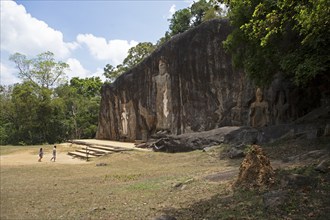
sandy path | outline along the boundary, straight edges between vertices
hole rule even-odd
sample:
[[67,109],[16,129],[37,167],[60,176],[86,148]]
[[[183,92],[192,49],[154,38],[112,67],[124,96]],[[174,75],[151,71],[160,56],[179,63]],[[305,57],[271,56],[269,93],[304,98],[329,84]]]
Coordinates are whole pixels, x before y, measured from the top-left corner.
[[[55,163],[50,161],[51,156],[52,157],[51,148],[47,149],[44,153],[44,157],[41,162],[38,162],[39,157],[38,156],[38,148],[29,148],[31,149],[21,150],[17,152],[4,155],[0,155],[0,166],[26,165],[37,164],[48,164]],[[68,143],[63,143],[61,144],[57,144],[59,150],[57,151],[57,155],[56,164],[77,164],[86,163],[86,161],[81,159],[74,158],[66,153],[73,150],[68,148],[74,146],[79,149],[84,145],[80,145]],[[144,151],[150,151],[150,149],[141,149],[135,147],[134,143],[121,142],[113,141],[102,140],[90,139],[81,139],[79,140],[75,140],[83,143],[99,145],[105,145],[124,148],[137,150]]]
[[3,166],[23,165],[42,164],[79,164],[86,163],[86,161],[79,159],[75,158],[75,159],[68,155],[66,151],[57,152],[57,157],[55,162],[50,161],[52,154],[51,152],[45,152],[43,157],[42,162],[38,162],[39,157],[38,154],[38,149],[26,149],[28,150],[21,151],[0,156],[0,165]]

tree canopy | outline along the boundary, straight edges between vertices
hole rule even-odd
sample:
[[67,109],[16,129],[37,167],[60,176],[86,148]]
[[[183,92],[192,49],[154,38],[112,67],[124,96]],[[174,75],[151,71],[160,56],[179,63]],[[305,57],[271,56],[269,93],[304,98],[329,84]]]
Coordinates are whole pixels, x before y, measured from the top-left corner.
[[173,14],[171,19],[169,19],[170,24],[168,33],[172,36],[183,32],[191,28],[200,25],[204,21],[214,18],[221,17],[222,9],[217,1],[213,0],[200,0],[193,3],[190,7],[182,9],[177,11]]
[[103,83],[99,77],[94,77],[82,79],[75,77],[71,79],[69,83],[64,80],[66,78],[65,71],[69,66],[63,62],[59,61],[55,61],[53,52],[45,52],[32,59],[28,59],[25,55],[16,53],[9,58],[16,64],[19,76],[23,79],[23,83],[18,83],[12,86],[0,86],[0,134],[1,144],[37,144],[61,142],[73,138],[94,138],[96,133],[98,118],[99,105],[101,97],[100,92]]
[[239,67],[242,67],[255,82],[259,85],[264,85],[270,83],[274,74],[279,73],[284,73],[298,85],[303,86],[307,85],[315,80],[329,82],[329,66],[330,62],[329,49],[330,25],[330,2],[326,0],[301,0],[297,1],[289,0],[226,0],[225,2],[229,8],[228,16],[235,30],[228,37],[224,44],[227,49],[232,53],[234,64]]
[[56,62],[54,58],[54,54],[50,51],[39,54],[36,58],[28,59],[24,54],[16,53],[10,56],[10,60],[16,64],[16,68],[20,71],[18,73],[20,78],[21,78],[25,81],[31,81],[43,87],[49,88],[64,80],[65,72],[69,67],[69,65],[65,63],[60,61]]
[[111,82],[112,82],[120,75],[133,67],[139,63],[145,58],[151,54],[154,51],[155,47],[151,42],[143,42],[136,45],[136,46],[129,49],[127,57],[124,59],[123,63],[118,65],[115,67],[110,64],[107,64],[104,69],[104,76]]

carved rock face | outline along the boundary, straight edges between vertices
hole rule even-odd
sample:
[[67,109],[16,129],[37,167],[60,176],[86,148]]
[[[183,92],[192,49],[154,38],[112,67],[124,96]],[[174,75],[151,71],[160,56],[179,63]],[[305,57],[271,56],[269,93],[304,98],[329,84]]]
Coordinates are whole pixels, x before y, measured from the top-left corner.
[[156,129],[157,131],[164,130],[170,130],[171,122],[171,116],[172,108],[171,104],[172,102],[171,81],[171,77],[167,69],[167,64],[162,58],[159,62],[159,74],[157,75],[152,77],[153,83],[155,85],[156,89],[156,112],[157,120]]
[[253,127],[263,127],[268,125],[269,121],[269,113],[268,104],[267,102],[263,100],[263,96],[262,92],[260,88],[258,88],[256,92],[256,101],[251,104],[250,111],[250,125]]
[[[205,131],[225,126],[235,126],[248,125],[250,105],[255,101],[255,86],[248,80],[243,72],[233,68],[230,55],[226,54],[222,47],[222,43],[230,32],[231,28],[228,21],[215,19],[204,23],[199,26],[174,37],[155,51],[141,63],[121,76],[112,84],[105,84],[102,89],[102,97],[99,116],[99,123],[96,138],[101,139],[122,140],[133,141],[137,139],[144,140],[159,132],[169,134],[180,134],[194,132]],[[264,89],[264,96],[270,108],[270,124],[280,123],[299,116],[299,112],[292,108],[291,101],[292,93],[289,86],[284,86],[280,79],[274,82],[269,89]]]
[[222,44],[231,29],[226,20],[213,20],[180,35],[175,36],[140,64],[117,79],[113,84],[103,86],[102,97],[97,138],[102,139],[125,140],[146,139],[155,133],[160,132],[175,134],[208,130],[228,125],[240,125],[247,121],[249,106],[246,94],[252,93],[253,89],[247,82],[243,73],[238,71],[233,71],[230,57],[222,48]]

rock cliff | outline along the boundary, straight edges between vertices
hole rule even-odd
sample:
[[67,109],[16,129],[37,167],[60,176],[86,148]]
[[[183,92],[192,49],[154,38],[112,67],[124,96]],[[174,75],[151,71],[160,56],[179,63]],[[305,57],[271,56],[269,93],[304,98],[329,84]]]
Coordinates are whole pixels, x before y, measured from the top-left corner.
[[[195,28],[174,37],[155,51],[141,63],[118,78],[111,84],[105,84],[102,89],[102,97],[99,116],[99,123],[96,138],[101,139],[120,140],[124,141],[145,140],[156,134],[170,134],[174,135],[195,132],[205,131],[226,126],[240,126],[249,124],[249,109],[251,104],[255,99],[255,87],[247,78],[244,72],[233,68],[230,55],[226,54],[222,47],[222,43],[230,32],[231,28],[228,21],[216,19],[206,22]],[[304,104],[302,108],[297,109],[297,105],[301,104],[297,97],[303,96],[304,99],[318,96],[317,92],[306,91],[293,88],[291,84],[279,77],[277,77],[269,88],[264,88],[264,98],[268,103],[270,124],[278,124],[294,120],[319,104],[319,99],[310,99],[313,103]]]

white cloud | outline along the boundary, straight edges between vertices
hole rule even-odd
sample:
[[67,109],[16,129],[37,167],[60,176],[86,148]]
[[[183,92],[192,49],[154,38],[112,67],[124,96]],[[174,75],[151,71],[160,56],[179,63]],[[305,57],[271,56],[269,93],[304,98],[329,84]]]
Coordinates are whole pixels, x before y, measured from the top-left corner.
[[105,38],[99,37],[97,37],[91,34],[79,34],[77,37],[77,42],[81,44],[85,44],[88,48],[93,57],[99,60],[105,60],[110,61],[111,64],[116,66],[117,65],[121,63],[126,57],[130,48],[137,45],[139,43],[133,40],[129,42],[125,40],[110,40],[107,42]]
[[70,67],[70,69],[67,73],[69,80],[74,77],[85,78],[90,74],[90,71],[87,70],[81,65],[80,61],[74,58],[69,58],[66,62]]
[[169,14],[167,18],[170,19],[171,19],[173,15],[176,11],[176,6],[174,3],[169,10]]
[[20,80],[16,75],[17,71],[14,67],[8,66],[2,63],[0,63],[0,85],[11,85],[16,83],[20,81]]
[[[70,66],[70,71],[66,71],[69,79],[73,77],[85,78],[87,77],[98,76],[103,79],[103,68],[98,68],[94,71],[89,70],[96,68],[90,66],[85,70],[83,59],[79,61],[74,57],[74,52],[85,53],[87,48],[89,52],[94,58],[111,64],[115,66],[122,63],[126,57],[130,48],[137,45],[139,43],[133,40],[129,41],[125,40],[108,40],[104,38],[95,36],[91,34],[79,34],[76,39],[76,42],[65,42],[63,38],[63,33],[50,27],[43,21],[37,19],[27,12],[24,6],[14,1],[4,1],[0,0],[1,8],[1,15],[0,19],[1,25],[1,68],[0,83],[6,85],[16,83],[21,81],[17,76],[17,71],[14,67],[9,65],[5,62],[10,54],[18,52],[26,55],[30,58],[46,51],[50,51],[54,53],[56,59],[65,60]],[[72,51],[81,46],[81,50]],[[82,47],[84,45],[87,47]],[[83,55],[82,57],[87,57]]]
[[68,43],[63,41],[63,34],[59,31],[53,29],[44,22],[33,17],[26,11],[24,6],[20,5],[13,1],[1,1],[1,49],[10,53],[19,52],[28,55],[35,55],[47,51],[47,50],[53,52],[57,58],[64,58],[70,55],[71,50],[75,49],[78,45],[77,43]]

